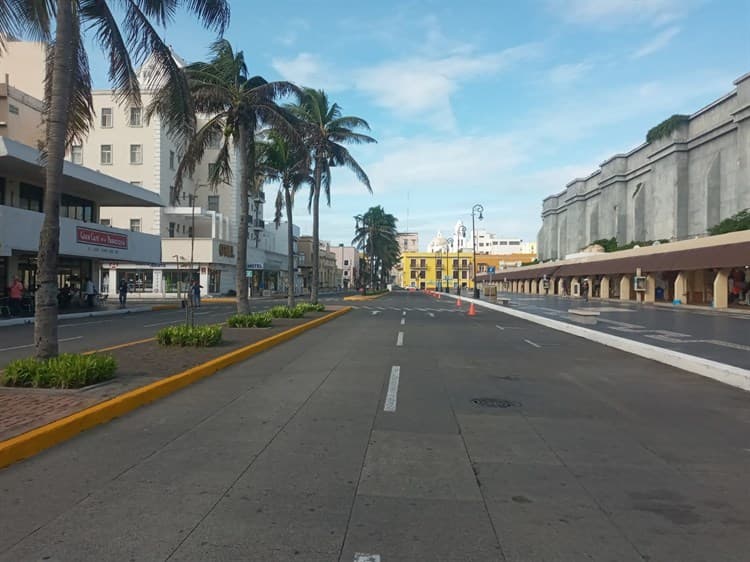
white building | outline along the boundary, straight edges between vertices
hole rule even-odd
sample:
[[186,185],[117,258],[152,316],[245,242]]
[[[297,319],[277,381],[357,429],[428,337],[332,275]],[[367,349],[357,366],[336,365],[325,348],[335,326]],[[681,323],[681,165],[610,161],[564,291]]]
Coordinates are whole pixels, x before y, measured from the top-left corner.
[[354,246],[346,246],[342,243],[335,247],[329,248],[336,254],[336,269],[340,271],[341,277],[339,281],[339,286],[345,289],[350,288],[355,286],[358,273],[359,252]]
[[[525,242],[520,238],[500,238],[495,234],[483,229],[476,232],[476,254],[504,255],[517,254],[536,254],[536,242]],[[464,226],[460,219],[455,226],[450,240],[444,237],[440,230],[437,235],[429,244],[427,250],[432,253],[440,252],[473,251],[473,233]]]
[[419,252],[419,237],[418,233],[414,232],[399,232],[396,237],[401,253],[410,252]]

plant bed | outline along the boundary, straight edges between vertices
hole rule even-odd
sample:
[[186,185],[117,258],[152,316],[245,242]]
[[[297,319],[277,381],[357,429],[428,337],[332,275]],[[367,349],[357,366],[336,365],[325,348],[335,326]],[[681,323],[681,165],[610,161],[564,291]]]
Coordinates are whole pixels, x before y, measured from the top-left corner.
[[159,344],[163,346],[200,347],[212,347],[221,343],[222,339],[222,330],[221,326],[213,325],[198,325],[194,326],[179,325],[163,328],[157,333],[156,338]]
[[74,389],[92,385],[108,380],[114,377],[118,362],[110,355],[96,354],[85,355],[73,354],[63,354],[57,357],[45,360],[38,360],[34,358],[28,358],[11,361],[0,375],[0,385],[9,387]]

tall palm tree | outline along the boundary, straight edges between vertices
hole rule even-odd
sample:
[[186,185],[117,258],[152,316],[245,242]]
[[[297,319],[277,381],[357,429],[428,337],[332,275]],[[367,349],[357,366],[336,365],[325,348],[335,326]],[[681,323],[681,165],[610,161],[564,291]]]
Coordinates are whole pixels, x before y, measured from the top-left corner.
[[[256,135],[264,124],[291,136],[297,135],[285,112],[275,101],[288,96],[300,97],[300,89],[288,82],[268,82],[260,76],[248,77],[243,51],[235,52],[228,41],[221,39],[211,46],[212,60],[189,65],[185,70],[192,108],[198,114],[211,116],[201,127],[189,132],[186,149],[177,169],[172,199],[178,198],[184,177],[192,175],[212,140],[218,135],[222,141],[209,182],[212,188],[232,180],[232,153],[235,148],[239,167],[240,209],[237,237],[237,273],[236,278],[237,310],[241,315],[249,312],[248,290],[246,278],[249,205],[249,197],[258,193],[259,185],[256,175]],[[170,121],[185,120],[182,116],[185,108],[172,100],[172,92],[166,90],[158,92],[153,105],[161,113],[169,116]]]
[[310,171],[310,155],[305,146],[299,142],[291,142],[278,134],[272,134],[270,142],[267,146],[266,153],[265,169],[268,180],[277,181],[279,186],[275,203],[275,222],[278,229],[280,223],[283,210],[286,210],[288,245],[287,243],[288,264],[287,262],[288,284],[287,306],[293,307],[295,303],[294,270],[294,250],[293,207],[295,195],[304,184],[312,184],[313,180]]
[[374,206],[362,215],[357,217],[358,221],[355,231],[355,236],[352,242],[358,249],[363,250],[370,258],[369,272],[371,286],[375,289],[377,279],[377,287],[380,288],[387,277],[388,272],[398,261],[400,254],[400,250],[397,239],[396,217],[391,214],[386,213],[382,206]]
[[[0,53],[4,48],[3,37],[25,36],[48,43],[44,114],[46,129],[44,149],[46,161],[45,180],[44,217],[39,244],[34,338],[37,358],[45,358],[57,355],[57,265],[59,250],[59,213],[63,166],[66,148],[73,140],[84,135],[93,122],[93,108],[88,58],[85,48],[85,32],[89,32],[105,53],[109,64],[109,78],[119,100],[136,104],[140,102],[140,87],[133,65],[152,55],[155,63],[154,83],[169,85],[173,98],[179,99],[185,84],[168,46],[163,41],[154,25],[165,26],[173,21],[176,9],[182,6],[194,13],[205,26],[222,33],[229,21],[230,12],[228,0],[121,0],[115,3],[102,0],[0,0]],[[117,14],[123,14],[119,23],[110,7],[117,3]],[[174,122],[174,126],[190,124]]]
[[311,301],[317,304],[320,271],[319,256],[319,204],[321,191],[325,192],[327,203],[330,207],[331,169],[336,166],[344,166],[353,171],[358,180],[365,185],[369,192],[373,191],[366,173],[342,144],[352,144],[375,143],[375,139],[356,130],[370,131],[369,125],[364,119],[353,116],[343,116],[339,104],[330,104],[326,92],[305,87],[301,103],[290,107],[294,115],[304,123],[304,136],[313,161],[313,176],[308,207],[313,212],[313,236]]

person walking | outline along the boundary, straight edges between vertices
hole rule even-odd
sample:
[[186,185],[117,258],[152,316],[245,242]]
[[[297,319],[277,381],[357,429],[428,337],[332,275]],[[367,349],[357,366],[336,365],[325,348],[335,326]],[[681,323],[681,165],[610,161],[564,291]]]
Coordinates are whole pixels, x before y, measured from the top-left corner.
[[584,299],[585,302],[588,302],[589,296],[589,283],[588,279],[583,279],[582,283],[581,284],[581,295]]
[[17,276],[16,276],[9,288],[10,313],[15,316],[20,314],[22,311],[22,302],[24,289],[24,285]]
[[86,278],[85,289],[84,293],[85,293],[87,305],[90,309],[94,307],[94,298],[96,294],[96,290],[93,282],[90,278]]
[[127,281],[124,277],[120,283],[118,289],[120,308],[125,308],[126,304],[128,289],[128,285]]
[[194,307],[200,307],[201,294],[200,293],[201,288],[204,288],[200,284],[198,280],[194,280],[191,288],[192,296],[192,303]]

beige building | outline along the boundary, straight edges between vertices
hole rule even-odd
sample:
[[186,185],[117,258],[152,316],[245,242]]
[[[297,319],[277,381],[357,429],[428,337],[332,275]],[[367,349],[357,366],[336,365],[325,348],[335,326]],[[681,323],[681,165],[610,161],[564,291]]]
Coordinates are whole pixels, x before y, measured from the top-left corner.
[[419,234],[416,232],[401,232],[397,234],[397,241],[401,252],[419,252]]
[[341,272],[337,282],[340,287],[345,289],[355,287],[357,283],[357,279],[359,271],[359,251],[354,247],[341,244],[332,248],[336,258],[336,267]]
[[[318,249],[320,260],[320,268],[319,289],[333,289],[339,287],[339,282],[342,276],[342,271],[337,268],[335,251],[328,242],[321,241]],[[300,268],[302,272],[304,291],[309,293],[312,285],[312,264],[313,240],[311,236],[301,236],[298,243]]]

